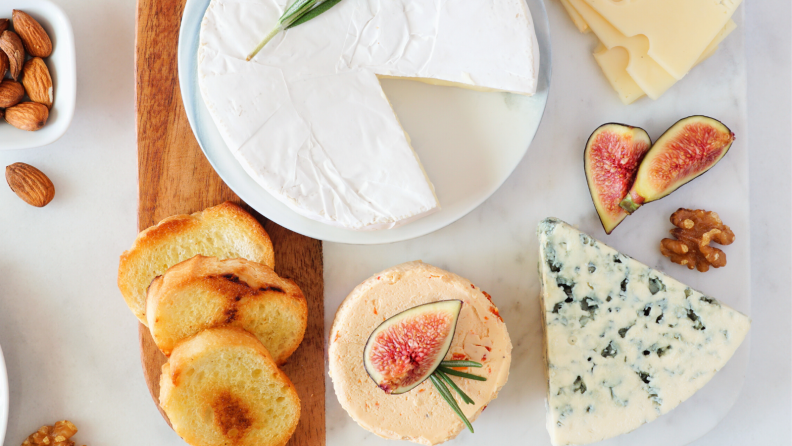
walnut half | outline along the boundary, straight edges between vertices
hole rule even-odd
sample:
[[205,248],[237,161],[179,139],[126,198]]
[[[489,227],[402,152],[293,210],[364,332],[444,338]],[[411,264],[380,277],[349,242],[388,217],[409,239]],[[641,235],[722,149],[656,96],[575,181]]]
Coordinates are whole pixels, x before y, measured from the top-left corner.
[[662,254],[667,257],[673,262],[704,273],[709,270],[710,266],[717,268],[726,265],[726,255],[722,250],[709,246],[710,242],[715,242],[725,246],[734,242],[735,236],[729,227],[723,224],[717,213],[703,210],[691,210],[681,208],[673,213],[670,220],[677,227],[669,232],[677,239],[662,239],[660,249]]
[[43,426],[37,431],[30,435],[22,444],[22,446],[74,446],[75,442],[69,439],[76,434],[77,430],[76,426],[72,422],[65,420],[55,422],[54,426]]

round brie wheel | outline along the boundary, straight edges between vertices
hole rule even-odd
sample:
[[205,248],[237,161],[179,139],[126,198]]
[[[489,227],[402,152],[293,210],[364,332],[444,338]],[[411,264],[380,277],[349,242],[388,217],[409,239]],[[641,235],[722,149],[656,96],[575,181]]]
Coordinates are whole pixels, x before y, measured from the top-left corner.
[[472,368],[465,371],[488,378],[485,382],[453,377],[454,381],[476,404],[463,404],[456,394],[457,401],[467,418],[473,422],[487,405],[496,397],[508,378],[512,346],[506,327],[489,295],[464,278],[419,261],[399,265],[378,273],[357,286],[339,307],[330,332],[329,353],[329,371],[340,404],[359,425],[383,438],[406,440],[431,446],[454,438],[466,427],[439,394],[428,379],[407,393],[399,395],[389,395],[382,391],[368,375],[363,365],[363,350],[368,337],[383,321],[400,312],[419,305],[443,300],[460,299],[463,303],[453,340],[446,359],[467,359],[483,363],[483,368]]

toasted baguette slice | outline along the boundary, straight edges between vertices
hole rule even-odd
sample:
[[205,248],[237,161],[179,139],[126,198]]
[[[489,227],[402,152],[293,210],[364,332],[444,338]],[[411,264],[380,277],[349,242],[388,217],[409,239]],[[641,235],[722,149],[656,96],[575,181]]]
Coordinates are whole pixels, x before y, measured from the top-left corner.
[[219,260],[215,258],[198,255],[168,269],[165,274],[154,279],[148,290],[146,317],[152,336],[156,344],[165,355],[169,356],[176,343],[207,328],[223,326],[233,326],[245,329],[257,337],[269,352],[277,364],[282,364],[297,349],[303,338],[307,323],[307,304],[302,292],[294,282],[280,277],[268,266],[242,259]]
[[169,267],[200,254],[222,258],[244,258],[274,268],[274,251],[269,236],[261,225],[250,215],[232,202],[227,202],[190,215],[179,215],[167,218],[140,233],[130,250],[126,251],[121,255],[118,278],[118,285],[127,304],[142,324],[147,324],[145,315],[146,305],[146,291],[153,279],[166,271]]
[[214,328],[205,330],[177,345],[167,364],[163,365],[160,381],[160,405],[167,415],[175,431],[191,446],[283,446],[295,431],[300,415],[300,400],[293,385],[284,373],[280,371],[263,345],[252,334],[237,328]]

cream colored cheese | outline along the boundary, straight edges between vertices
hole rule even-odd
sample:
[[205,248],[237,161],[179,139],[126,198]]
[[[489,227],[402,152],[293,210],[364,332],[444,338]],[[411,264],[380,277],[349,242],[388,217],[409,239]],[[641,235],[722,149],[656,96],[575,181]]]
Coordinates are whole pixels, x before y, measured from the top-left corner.
[[250,61],[244,60],[291,0],[211,0],[202,22],[198,55],[198,82],[204,102],[227,146],[243,168],[264,189],[300,215],[334,226],[355,230],[377,230],[397,227],[435,212],[440,207],[432,185],[387,100],[377,76],[432,80],[441,84],[488,91],[507,91],[531,96],[536,90],[540,53],[530,12],[523,0],[492,0],[471,2],[466,0],[366,0],[344,1],[310,22],[280,33]]
[[407,440],[426,445],[434,445],[454,438],[466,427],[443,400],[428,380],[406,394],[400,395],[388,395],[378,388],[365,371],[362,358],[365,344],[372,331],[386,319],[400,312],[418,305],[443,300],[460,299],[463,303],[453,342],[446,359],[454,358],[455,354],[484,364],[483,368],[468,371],[489,378],[484,382],[456,378],[452,378],[476,403],[472,405],[464,404],[457,398],[461,408],[472,423],[486,406],[496,397],[508,378],[512,346],[506,327],[488,296],[466,279],[419,261],[415,261],[396,266],[373,276],[355,288],[338,309],[330,334],[329,355],[329,370],[339,402],[352,418],[364,428],[384,438]]

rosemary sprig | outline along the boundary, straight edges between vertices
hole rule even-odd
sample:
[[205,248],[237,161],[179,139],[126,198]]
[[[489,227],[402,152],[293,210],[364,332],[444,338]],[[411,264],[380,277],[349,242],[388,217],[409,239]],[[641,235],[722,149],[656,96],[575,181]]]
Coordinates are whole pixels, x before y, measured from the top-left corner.
[[438,370],[433,373],[436,375],[448,384],[448,386],[455,390],[466,404],[474,404],[474,401],[460,388],[453,382],[449,376]]
[[448,368],[441,365],[436,369],[446,374],[460,377],[470,379],[481,381],[486,381],[485,377],[480,376],[458,371],[453,369]]
[[284,12],[278,20],[276,26],[272,29],[252,52],[247,56],[246,60],[249,61],[258,54],[259,51],[273,38],[282,31],[306,22],[314,18],[328,10],[333,6],[341,1],[339,0],[295,0]]
[[292,28],[302,24],[312,19],[325,12],[342,0],[324,0],[315,7],[307,12],[291,24],[286,29]]
[[457,371],[447,367],[472,367],[481,368],[482,364],[472,361],[443,361],[430,376],[431,381],[444,400],[450,405],[452,409],[472,433],[474,432],[473,428],[470,422],[464,414],[446,385],[446,384],[456,391],[466,404],[474,404],[474,401],[458,386],[454,383],[448,375],[453,375],[481,381],[487,381],[486,377],[479,376]]
[[474,361],[456,360],[452,360],[448,361],[442,361],[439,365],[450,368],[457,367],[467,367],[480,368],[484,366],[482,364]]
[[472,425],[465,415],[463,413],[448,389],[442,381],[435,374],[431,374],[430,378],[435,387],[441,395],[446,402],[450,405],[453,411],[457,414],[467,427],[472,434],[474,431]]

